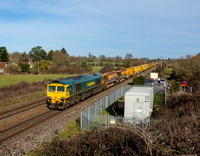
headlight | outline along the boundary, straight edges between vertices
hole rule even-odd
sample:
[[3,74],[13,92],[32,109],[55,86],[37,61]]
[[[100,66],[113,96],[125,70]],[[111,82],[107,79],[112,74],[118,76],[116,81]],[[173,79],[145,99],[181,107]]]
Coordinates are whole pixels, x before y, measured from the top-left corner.
[[47,97],[48,100],[51,100],[51,97]]
[[64,101],[64,98],[59,99],[62,101]]

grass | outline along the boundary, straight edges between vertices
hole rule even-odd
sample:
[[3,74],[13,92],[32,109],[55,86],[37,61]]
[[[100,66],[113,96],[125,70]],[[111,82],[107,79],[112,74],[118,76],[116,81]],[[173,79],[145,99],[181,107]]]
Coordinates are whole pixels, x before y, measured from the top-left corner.
[[165,76],[166,78],[170,78],[171,74],[173,73],[173,69],[171,68],[167,68],[165,72]]
[[58,75],[49,74],[47,75],[0,75],[0,87],[9,86],[15,84],[17,84],[23,81],[30,82],[37,82],[41,81],[45,79],[51,79],[66,78],[71,76],[75,76],[73,75],[63,75],[65,74],[61,75],[62,74]]
[[[113,65],[117,63],[117,64],[122,65],[123,65],[123,63],[111,62],[103,62],[104,67],[106,64],[113,64]],[[99,65],[99,62],[91,62],[87,62],[88,65],[95,64],[96,63],[96,65]],[[101,61],[100,63],[102,63]]]
[[153,103],[154,107],[156,106],[160,106],[160,107],[164,105],[164,94],[154,94],[154,105]]
[[100,72],[100,70],[104,67],[98,67],[100,66],[97,67],[93,66],[92,68],[92,72],[95,73]]
[[77,122],[75,121],[71,122],[70,122],[65,126],[66,127],[59,132],[59,136],[63,139],[69,139],[77,135],[82,133],[79,128],[79,126]]
[[115,108],[116,102],[114,102],[114,103],[104,110],[98,115],[94,118],[92,122],[88,125],[89,126],[84,128],[88,129],[86,128],[91,129],[93,128],[91,127],[95,128],[97,124],[100,125],[107,125],[108,123],[108,119],[109,119],[111,118],[107,118],[106,115],[110,116],[114,116],[116,115],[114,111],[113,110],[114,106]]
[[[92,72],[95,73],[100,72],[100,71],[103,67],[101,66],[102,67],[96,66],[98,67],[92,66]],[[123,67],[115,67],[115,70],[118,70],[120,68],[125,68]],[[100,70],[99,70],[99,69],[100,69]]]
[[104,110],[103,109],[102,113],[99,114],[104,115],[106,114],[109,115],[114,115],[112,116],[116,115],[113,110],[113,109],[117,103],[118,102],[114,102],[114,103]]

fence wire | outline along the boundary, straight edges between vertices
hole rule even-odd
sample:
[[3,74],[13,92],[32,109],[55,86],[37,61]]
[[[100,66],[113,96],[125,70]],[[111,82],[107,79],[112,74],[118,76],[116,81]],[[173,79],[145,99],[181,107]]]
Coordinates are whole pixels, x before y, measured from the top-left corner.
[[[108,117],[103,116],[103,117],[98,116],[101,112],[107,108],[116,101],[122,96],[125,94],[126,90],[126,85],[118,89],[109,95],[97,102],[92,106],[85,110],[86,111],[81,112],[81,129],[84,130],[90,129],[90,128],[94,126],[94,125],[93,124],[98,124],[102,124],[106,122],[108,122],[104,119]],[[91,125],[92,121],[94,123],[92,124]],[[103,120],[100,119],[103,118]]]

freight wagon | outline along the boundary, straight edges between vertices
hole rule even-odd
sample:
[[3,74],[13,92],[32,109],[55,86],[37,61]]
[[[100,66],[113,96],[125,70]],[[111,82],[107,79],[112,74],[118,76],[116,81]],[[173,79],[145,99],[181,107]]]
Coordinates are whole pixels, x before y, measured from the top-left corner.
[[103,81],[104,89],[106,89],[116,84],[117,82],[117,72],[115,71],[111,72],[110,72],[103,74]]
[[118,72],[117,70],[117,78],[118,80],[117,81],[118,83],[125,80],[127,77],[127,69],[125,68],[121,69],[120,68]]

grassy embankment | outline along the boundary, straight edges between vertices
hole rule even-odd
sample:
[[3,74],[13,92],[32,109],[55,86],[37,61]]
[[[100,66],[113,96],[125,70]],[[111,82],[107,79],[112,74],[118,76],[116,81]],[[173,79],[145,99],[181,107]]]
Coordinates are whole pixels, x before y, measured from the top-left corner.
[[58,75],[49,74],[47,75],[0,75],[0,88],[6,86],[14,85],[19,83],[23,81],[28,82],[37,82],[42,81],[46,79],[53,79],[64,78],[69,77],[74,75],[66,75],[62,74]]
[[[103,66],[107,65],[105,64],[110,64],[115,65],[116,63],[114,62],[100,62],[103,63]],[[99,62],[87,62],[88,65],[95,65],[93,64],[99,65]],[[123,63],[119,63],[116,64],[122,65],[123,65]]]
[[92,72],[95,73],[100,72],[100,70],[104,67],[100,67],[96,66],[98,67],[93,66],[92,68]]
[[173,73],[173,69],[171,68],[167,68],[165,72],[165,76],[167,79],[170,78],[171,74]]
[[[104,67],[100,67],[96,66],[98,67],[93,66],[92,68],[92,72],[95,73],[100,72],[100,70]],[[115,67],[115,70],[118,70],[120,68],[125,68],[123,67]]]
[[46,96],[46,86],[50,79],[66,78],[75,75],[0,75],[0,107],[8,106],[8,105],[20,102],[23,102],[31,100],[40,98]]

